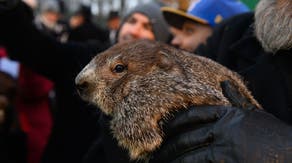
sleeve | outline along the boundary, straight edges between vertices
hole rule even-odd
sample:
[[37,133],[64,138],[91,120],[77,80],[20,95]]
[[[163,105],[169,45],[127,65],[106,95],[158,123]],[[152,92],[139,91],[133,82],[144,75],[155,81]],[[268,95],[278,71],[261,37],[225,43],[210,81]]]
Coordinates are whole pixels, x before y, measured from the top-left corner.
[[239,162],[255,162],[259,163],[272,162],[278,162],[283,163],[292,161],[292,151],[291,149],[292,143],[291,139],[292,133],[291,127],[270,114],[261,109],[254,109],[220,106],[196,106],[174,114],[176,115],[165,124],[163,129],[165,134],[164,141],[158,150],[155,151],[150,161],[152,163],[173,163],[216,162]]
[[0,28],[0,43],[4,45],[8,52],[8,54],[12,59],[20,61],[23,64],[44,75],[54,81],[62,78],[69,75],[76,75],[89,61],[96,53],[104,49],[97,45],[98,46],[93,47],[92,45],[72,43],[61,43],[37,30],[33,23],[33,15],[31,10],[28,6],[21,2],[18,6],[11,10],[7,12],[0,14],[1,25]]
[[212,35],[208,38],[206,44],[201,45],[196,49],[195,53],[212,59],[221,63],[221,64],[226,62],[229,63],[225,60],[230,60],[233,56],[231,48],[233,46],[237,43],[241,41],[249,28],[253,22],[253,19],[254,13],[250,12],[246,13],[245,13],[237,15],[225,20],[216,26],[214,27]]

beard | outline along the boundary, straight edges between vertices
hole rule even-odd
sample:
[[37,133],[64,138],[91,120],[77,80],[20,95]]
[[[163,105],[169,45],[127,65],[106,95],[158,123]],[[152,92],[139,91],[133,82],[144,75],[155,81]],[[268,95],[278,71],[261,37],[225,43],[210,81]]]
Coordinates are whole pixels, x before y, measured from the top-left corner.
[[262,45],[265,51],[275,53],[280,50],[287,50],[291,49],[292,45],[292,0],[261,0],[258,4],[255,13],[255,33],[257,38]]

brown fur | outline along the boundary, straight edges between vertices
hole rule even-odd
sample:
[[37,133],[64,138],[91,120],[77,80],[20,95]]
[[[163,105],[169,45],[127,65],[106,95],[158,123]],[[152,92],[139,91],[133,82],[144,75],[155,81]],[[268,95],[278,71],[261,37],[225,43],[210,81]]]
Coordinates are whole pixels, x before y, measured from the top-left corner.
[[[119,44],[96,56],[80,73],[76,79],[76,85],[83,85],[83,92],[80,93],[84,99],[98,106],[105,113],[112,116],[111,127],[114,136],[118,141],[121,146],[129,150],[132,159],[144,159],[153,151],[159,147],[163,140],[163,133],[159,127],[158,123],[162,118],[166,118],[174,110],[186,108],[191,105],[232,105],[222,93],[220,82],[228,80],[237,87],[242,94],[250,100],[250,102],[259,107],[260,106],[253,98],[238,75],[222,66],[206,58],[178,50],[164,44],[144,40],[140,41]],[[117,73],[114,69],[117,64],[125,65],[127,67],[124,72]]]

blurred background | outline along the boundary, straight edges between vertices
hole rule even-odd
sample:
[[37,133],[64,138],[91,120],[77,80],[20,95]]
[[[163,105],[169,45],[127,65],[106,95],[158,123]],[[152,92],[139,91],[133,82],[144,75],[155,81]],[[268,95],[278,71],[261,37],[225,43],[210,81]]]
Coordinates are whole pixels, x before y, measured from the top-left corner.
[[[105,20],[111,11],[118,11],[120,16],[121,16],[126,13],[129,9],[138,4],[141,3],[152,1],[157,1],[165,4],[171,6],[175,7],[178,6],[178,3],[186,3],[187,0],[23,0],[35,7],[37,13],[41,5],[47,1],[58,1],[61,5],[61,9],[65,18],[68,17],[78,9],[80,5],[84,5],[90,7],[92,13],[95,18],[96,16],[95,22],[103,26],[105,24]],[[240,0],[245,3],[253,10],[255,6],[259,0]]]

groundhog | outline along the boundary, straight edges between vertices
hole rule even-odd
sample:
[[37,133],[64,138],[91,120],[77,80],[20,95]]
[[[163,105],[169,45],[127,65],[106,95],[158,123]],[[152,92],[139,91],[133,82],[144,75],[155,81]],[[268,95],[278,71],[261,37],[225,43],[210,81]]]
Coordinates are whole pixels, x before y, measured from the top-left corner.
[[179,50],[165,44],[146,40],[142,40],[118,44],[98,55],[79,73],[75,80],[77,86],[80,94],[83,99],[97,106],[106,114],[112,117],[111,123],[111,128],[113,135],[118,141],[119,145],[128,149],[131,159],[146,159],[155,150],[160,146],[163,140],[163,132],[159,123],[162,119],[167,119],[175,110],[184,109],[194,105],[222,105],[231,106],[231,102],[223,95],[220,83],[227,80],[238,88],[239,92],[250,101],[250,103],[259,108],[260,106],[245,86],[243,82],[238,75],[219,64],[209,59],[194,54]]

